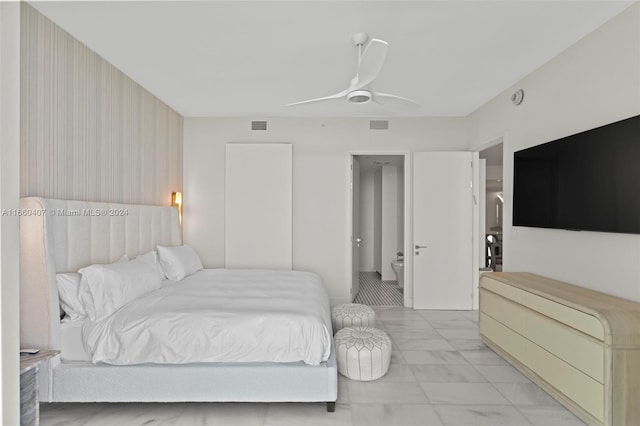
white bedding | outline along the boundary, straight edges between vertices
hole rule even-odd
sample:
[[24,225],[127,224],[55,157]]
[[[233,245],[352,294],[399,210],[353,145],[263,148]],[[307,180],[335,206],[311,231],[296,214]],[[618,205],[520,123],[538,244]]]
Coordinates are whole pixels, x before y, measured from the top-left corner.
[[327,294],[318,276],[312,273],[296,271],[240,270],[212,269],[200,271],[178,282],[169,284],[130,302],[106,318],[96,321],[86,321],[83,330],[85,346],[93,361],[119,365],[150,363],[178,364],[198,362],[303,362],[315,366],[329,358],[332,340],[330,310]]
[[62,322],[61,327],[61,352],[60,356],[62,361],[90,361],[91,359],[85,349],[82,337],[82,331],[85,321],[85,317],[74,321]]

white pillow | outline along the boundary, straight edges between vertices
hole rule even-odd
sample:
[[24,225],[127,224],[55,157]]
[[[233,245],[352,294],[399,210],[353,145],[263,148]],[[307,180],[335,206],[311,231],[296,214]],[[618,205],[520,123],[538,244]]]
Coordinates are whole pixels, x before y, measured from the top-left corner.
[[138,259],[146,256],[147,260],[150,261],[152,256],[155,263],[157,271],[161,278],[162,279],[164,280],[164,272],[160,264],[158,255],[156,251],[152,251],[135,257]]
[[[60,306],[63,311],[66,315],[63,322],[74,321],[82,317],[87,316],[85,305],[81,298],[81,284],[82,274],[75,272],[73,273],[60,273],[56,275],[56,280]],[[127,255],[125,254],[116,262],[123,262],[129,260]]]
[[176,281],[180,280],[193,273],[203,269],[203,266],[197,253],[188,245],[169,247],[157,246],[161,268],[168,279]]
[[122,306],[144,294],[162,287],[162,278],[158,270],[155,252],[150,252],[127,262],[120,262],[109,265],[93,265],[79,270],[83,277],[80,285],[90,294],[92,303],[85,305],[87,316],[94,321],[110,315]]

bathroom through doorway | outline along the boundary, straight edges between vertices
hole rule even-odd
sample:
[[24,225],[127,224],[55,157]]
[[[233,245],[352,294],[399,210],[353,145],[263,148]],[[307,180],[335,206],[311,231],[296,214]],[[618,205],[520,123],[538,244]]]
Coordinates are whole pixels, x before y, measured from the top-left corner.
[[404,306],[404,266],[405,212],[405,155],[392,155],[370,154],[368,155],[353,155],[353,182],[352,237],[353,253],[352,260],[354,271],[352,290],[352,299],[354,303],[360,303],[372,306]]

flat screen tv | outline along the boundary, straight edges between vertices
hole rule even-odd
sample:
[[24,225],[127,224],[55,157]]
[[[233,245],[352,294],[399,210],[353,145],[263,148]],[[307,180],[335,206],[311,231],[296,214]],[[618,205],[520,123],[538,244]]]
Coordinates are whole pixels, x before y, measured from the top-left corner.
[[640,234],[640,115],[519,151],[514,154],[513,225],[520,226],[619,233]]

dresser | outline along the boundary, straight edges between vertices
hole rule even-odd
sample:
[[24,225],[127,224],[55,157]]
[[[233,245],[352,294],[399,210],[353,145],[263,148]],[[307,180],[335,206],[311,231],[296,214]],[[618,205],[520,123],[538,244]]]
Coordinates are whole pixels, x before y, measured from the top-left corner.
[[529,273],[485,273],[480,278],[480,305],[479,326],[481,338],[490,347],[589,425],[640,425],[640,304],[631,301]]

